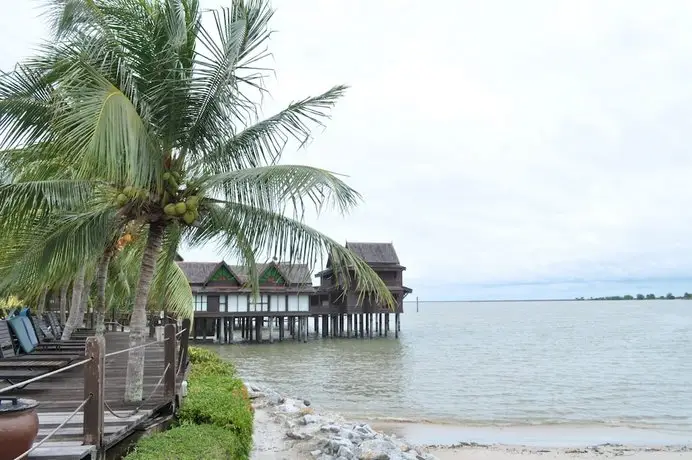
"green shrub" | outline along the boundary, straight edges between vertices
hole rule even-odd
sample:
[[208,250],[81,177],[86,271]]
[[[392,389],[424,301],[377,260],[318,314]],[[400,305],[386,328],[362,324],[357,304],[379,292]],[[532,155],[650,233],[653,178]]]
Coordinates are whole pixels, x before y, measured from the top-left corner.
[[211,362],[218,363],[223,362],[219,355],[207,349],[191,346],[188,349],[190,362],[193,364],[197,364]]
[[239,379],[227,376],[211,375],[199,375],[191,379],[188,388],[188,394],[183,403],[179,413],[179,419],[183,422],[201,424],[211,424],[226,428],[237,434],[240,439],[247,439],[251,446],[253,415],[252,407],[245,387]]
[[233,377],[237,374],[235,368],[231,363],[221,362],[217,363],[213,362],[205,362],[193,365],[188,379],[194,381],[197,377],[214,376],[222,376]]
[[[247,390],[241,380],[237,378],[235,368],[232,364],[224,362],[217,354],[203,348],[189,347],[189,354],[192,367],[188,380],[188,396],[183,400],[178,416],[180,427],[154,435],[139,442],[135,452],[127,457],[128,459],[143,460],[170,458],[177,459],[224,459],[243,460],[248,459],[252,445],[253,417],[253,410]],[[211,442],[205,441],[209,436],[218,438]]]
[[128,460],[195,460],[202,459],[219,460],[223,459],[238,460],[248,459],[248,455],[242,443],[238,441],[237,436],[231,431],[212,425],[197,425],[187,424],[166,431],[154,434],[139,441],[134,450],[125,457]]

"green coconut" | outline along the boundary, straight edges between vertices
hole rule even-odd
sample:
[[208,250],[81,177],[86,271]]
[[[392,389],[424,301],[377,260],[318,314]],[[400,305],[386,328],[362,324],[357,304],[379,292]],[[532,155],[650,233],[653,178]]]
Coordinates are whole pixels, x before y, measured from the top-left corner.
[[169,216],[172,216],[176,214],[176,207],[173,203],[165,205],[164,208],[164,213]]
[[148,193],[146,190],[142,189],[137,192],[137,198],[143,201],[147,199],[148,197]]
[[123,189],[123,194],[130,198],[134,197],[136,195],[136,191],[135,190],[132,186],[128,186]]
[[121,193],[117,195],[116,200],[117,204],[121,207],[125,205],[128,201],[128,197],[125,194]]
[[194,211],[188,210],[183,215],[183,219],[186,224],[190,225],[196,220]]
[[175,170],[172,174],[172,175],[179,184],[182,180],[182,177],[180,173],[176,171]]
[[187,207],[185,203],[183,202],[179,202],[175,204],[175,210],[177,215],[182,215],[187,211]]
[[165,181],[169,181],[171,177],[171,174],[169,172],[165,172],[162,177],[163,177],[164,182]]
[[189,197],[186,201],[187,208],[192,210],[196,210],[198,207],[199,201],[199,197],[194,195]]

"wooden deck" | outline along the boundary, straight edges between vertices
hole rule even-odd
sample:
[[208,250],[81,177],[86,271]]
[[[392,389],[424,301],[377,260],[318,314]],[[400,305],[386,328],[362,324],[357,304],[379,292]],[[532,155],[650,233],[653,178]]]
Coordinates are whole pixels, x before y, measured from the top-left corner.
[[[103,447],[105,451],[120,442],[164,409],[170,405],[170,401],[164,398],[164,383],[158,384],[164,371],[164,349],[162,341],[145,348],[144,398],[149,398],[139,404],[126,404],[123,400],[128,352],[105,358],[105,395]],[[65,420],[84,400],[84,367],[79,367],[33,383],[24,388],[11,391],[6,395],[37,400],[39,403],[38,412],[40,428],[35,444],[39,442]],[[90,458],[95,452],[94,446],[83,444],[83,412],[79,412],[63,427],[44,444],[30,453],[28,459],[75,459]],[[108,332],[106,336],[106,354],[127,349],[129,345],[128,332]],[[180,387],[184,372],[176,378],[176,391]],[[6,382],[1,382],[0,387],[7,386]],[[140,405],[140,411],[132,413]],[[109,411],[109,407],[116,415]]]

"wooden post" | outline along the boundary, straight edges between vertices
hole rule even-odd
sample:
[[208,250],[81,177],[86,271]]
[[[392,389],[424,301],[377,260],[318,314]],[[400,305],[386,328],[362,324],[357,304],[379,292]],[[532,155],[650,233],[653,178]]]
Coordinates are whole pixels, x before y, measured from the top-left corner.
[[104,425],[105,353],[105,337],[90,337],[86,339],[85,352],[85,356],[92,359],[84,365],[84,398],[90,400],[84,405],[83,430],[83,443],[86,445],[95,445],[98,452],[102,448]]
[[175,357],[176,351],[176,347],[175,326],[171,324],[167,324],[164,328],[164,369],[166,369],[164,379],[164,399],[174,402],[175,396],[175,389],[176,377],[175,367],[176,361]]
[[187,365],[189,339],[191,327],[191,321],[188,317],[182,321],[182,325],[183,331],[181,335],[180,348],[178,368],[178,372],[184,371]]
[[399,332],[400,331],[399,322],[400,322],[399,315],[397,312],[395,315],[395,338],[398,338]]

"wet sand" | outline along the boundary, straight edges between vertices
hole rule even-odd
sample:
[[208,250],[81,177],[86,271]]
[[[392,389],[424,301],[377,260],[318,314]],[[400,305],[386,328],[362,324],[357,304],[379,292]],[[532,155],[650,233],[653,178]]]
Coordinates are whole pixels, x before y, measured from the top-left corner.
[[469,427],[446,425],[372,421],[372,425],[375,430],[397,434],[413,444],[428,446],[428,451],[441,460],[473,459],[484,460],[556,460],[609,458],[622,456],[632,460],[655,460],[692,459],[692,437],[685,435],[630,428],[617,427],[554,426],[548,427],[525,426],[521,427]]
[[603,446],[595,448],[583,449],[576,448],[544,449],[504,446],[495,446],[491,447],[477,447],[442,449],[431,449],[430,452],[441,460],[558,460],[573,460],[577,459],[590,460],[618,457],[624,457],[630,460],[679,460],[692,458],[692,451],[684,448],[670,448],[661,450],[620,446]]
[[692,446],[692,434],[688,434],[622,427],[565,425],[540,426],[490,427],[480,427],[422,423],[385,422],[367,420],[376,430],[393,433],[417,445],[455,445],[459,443],[473,443],[481,445],[498,445],[521,446],[540,448],[569,448],[611,444],[637,447]]

